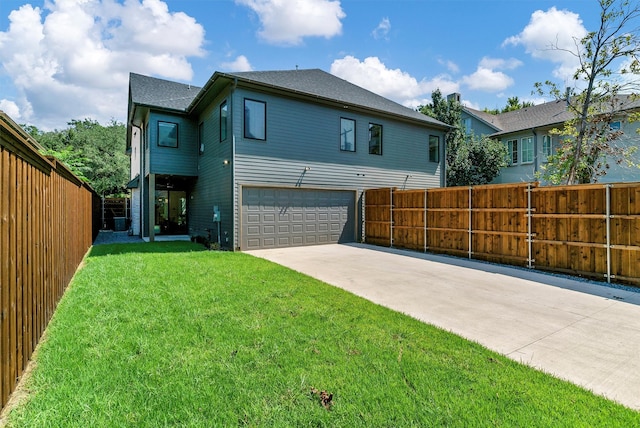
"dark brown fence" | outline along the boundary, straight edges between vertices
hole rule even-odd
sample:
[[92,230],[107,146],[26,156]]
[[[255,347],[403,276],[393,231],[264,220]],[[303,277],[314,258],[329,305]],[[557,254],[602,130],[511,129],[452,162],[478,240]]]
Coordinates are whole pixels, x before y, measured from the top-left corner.
[[99,199],[92,190],[55,160],[41,156],[37,150],[37,143],[9,118],[0,111],[0,379],[0,407],[4,406],[22,374],[58,302],[99,229],[99,224],[94,224],[94,207],[99,207]]
[[640,286],[640,183],[629,183],[550,187],[540,187],[535,183],[512,184],[420,190],[372,189],[365,192],[365,234],[367,243],[424,251],[428,251],[597,278]]

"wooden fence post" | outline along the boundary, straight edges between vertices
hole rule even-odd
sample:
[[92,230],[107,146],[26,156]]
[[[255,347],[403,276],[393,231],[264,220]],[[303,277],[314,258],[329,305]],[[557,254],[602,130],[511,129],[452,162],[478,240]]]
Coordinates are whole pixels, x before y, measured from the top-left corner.
[[606,256],[607,274],[606,272],[607,283],[611,283],[611,226],[610,222],[611,216],[611,184],[606,184],[606,192],[605,196],[606,200]]
[[424,219],[423,224],[424,222],[424,251],[426,254],[428,245],[428,241],[427,232],[428,234],[427,220],[428,216],[427,209],[428,189],[425,189],[424,194]]
[[393,247],[393,234],[394,230],[393,226],[394,222],[393,215],[393,188],[390,188],[390,247]]
[[527,231],[528,253],[528,268],[532,270],[534,259],[533,261],[532,246],[533,239],[532,228],[532,186],[530,182],[527,186]]
[[469,205],[469,212],[468,233],[468,258],[472,260],[472,204],[472,194],[473,188],[471,185],[469,188],[469,197],[468,201]]

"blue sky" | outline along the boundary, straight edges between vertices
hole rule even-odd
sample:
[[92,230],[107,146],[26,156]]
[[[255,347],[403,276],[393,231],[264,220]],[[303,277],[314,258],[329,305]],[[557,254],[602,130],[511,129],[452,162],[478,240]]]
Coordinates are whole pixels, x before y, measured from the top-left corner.
[[553,43],[572,49],[575,39],[598,27],[599,9],[597,0],[534,1],[473,0],[173,0],[61,0],[31,1],[1,0],[0,11],[0,108],[19,123],[28,123],[43,129],[64,128],[70,119],[92,118],[104,123],[112,119],[126,121],[128,72],[134,72],[202,86],[215,71],[231,71],[320,68],[412,108],[430,101],[432,91],[438,87],[443,93],[460,92],[464,103],[475,108],[502,108],[510,95],[538,103],[544,100],[531,94],[534,82],[552,80],[562,85],[573,85],[570,76],[577,66],[573,56],[546,48]]

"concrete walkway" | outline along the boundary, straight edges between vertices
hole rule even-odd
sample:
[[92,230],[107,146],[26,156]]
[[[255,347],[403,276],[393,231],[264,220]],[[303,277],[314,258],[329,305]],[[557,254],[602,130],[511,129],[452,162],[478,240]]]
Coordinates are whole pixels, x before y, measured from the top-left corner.
[[640,410],[640,293],[531,271],[454,258],[358,244],[350,244],[249,251],[252,255],[270,260],[349,291],[372,301],[455,333],[511,358],[572,382],[632,408]]

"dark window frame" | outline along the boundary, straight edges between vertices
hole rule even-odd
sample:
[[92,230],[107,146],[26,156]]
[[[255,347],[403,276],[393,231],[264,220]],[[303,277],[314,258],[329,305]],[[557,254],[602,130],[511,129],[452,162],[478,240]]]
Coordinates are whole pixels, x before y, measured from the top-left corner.
[[[339,144],[341,152],[356,152],[356,120],[344,117],[341,117],[340,120],[340,144]],[[352,123],[353,141],[352,140],[353,145],[352,149],[347,148],[347,141],[345,140],[347,136],[345,131],[343,128],[343,121],[351,122]],[[345,134],[343,139],[343,133]]]
[[[383,152],[383,125],[370,122],[368,127],[369,139],[369,154],[372,154],[382,156]],[[372,131],[374,127],[379,127],[379,137],[378,135],[379,140],[377,144],[372,145],[372,141],[373,137]]]
[[[429,162],[438,163],[440,162],[440,137],[436,135],[429,135],[429,143],[428,152]],[[431,144],[435,142],[435,156],[436,157],[432,156],[432,150],[433,144]]]
[[[164,121],[157,121],[157,147],[174,148],[179,148],[179,124],[174,122]],[[168,144],[163,141],[166,138],[161,138],[160,128],[164,125],[173,125],[175,130],[175,143],[170,143]],[[168,136],[170,133],[166,135]]]
[[[243,134],[245,139],[250,139],[260,141],[266,141],[267,137],[267,103],[264,101],[257,100],[249,98],[244,98],[244,106],[243,121],[244,119],[243,128]],[[254,136],[250,133],[248,133],[247,120],[247,102],[255,103],[263,105],[263,134],[262,138]]]
[[[518,152],[519,148],[518,139],[516,138],[514,139],[508,140],[506,141],[508,152],[508,166],[513,166],[518,164],[519,153]],[[514,160],[515,157],[515,162]]]
[[204,122],[200,122],[198,125],[198,135],[197,133],[198,141],[198,150],[199,156],[203,154],[205,149],[204,140],[205,140],[204,135]]
[[[219,111],[219,138],[221,143],[227,140],[228,136],[228,104],[226,99],[220,104]],[[223,114],[224,111],[224,116]]]

